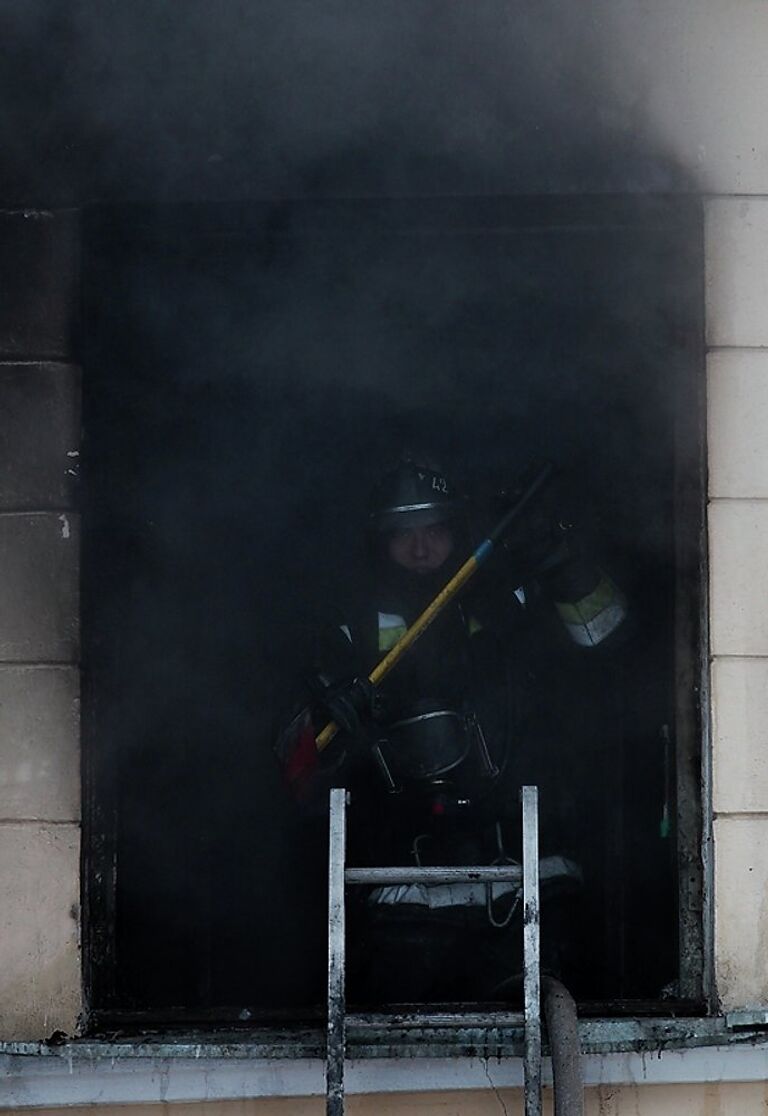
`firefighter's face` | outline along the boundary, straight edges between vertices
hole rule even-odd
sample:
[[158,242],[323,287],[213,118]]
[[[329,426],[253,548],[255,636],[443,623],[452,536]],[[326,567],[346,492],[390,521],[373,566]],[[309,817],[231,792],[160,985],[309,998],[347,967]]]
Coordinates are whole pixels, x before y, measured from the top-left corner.
[[439,569],[452,553],[454,548],[454,538],[452,530],[447,524],[437,524],[421,527],[405,527],[394,531],[389,537],[388,552],[390,559],[396,564],[410,571],[425,574]]

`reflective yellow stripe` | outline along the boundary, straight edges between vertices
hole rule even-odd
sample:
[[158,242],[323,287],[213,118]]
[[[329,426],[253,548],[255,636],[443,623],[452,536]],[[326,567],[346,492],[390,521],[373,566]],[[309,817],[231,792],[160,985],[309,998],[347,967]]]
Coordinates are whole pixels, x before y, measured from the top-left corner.
[[578,624],[589,623],[600,613],[617,603],[621,598],[621,594],[617,587],[603,574],[596,588],[584,598],[574,603],[556,602],[556,608],[563,621],[568,624]]
[[379,629],[378,649],[383,652],[391,649],[406,631],[406,626],[384,629]]
[[623,621],[626,615],[626,602],[622,592],[603,574],[597,588],[580,601],[573,604],[557,602],[556,607],[571,638],[580,646],[596,646],[609,636]]
[[389,651],[398,641],[407,630],[407,626],[404,618],[398,615],[378,612],[378,651],[383,652]]
[[[392,614],[379,613],[378,622],[378,651],[385,652],[390,650],[406,631],[407,627],[403,618]],[[470,615],[467,622],[468,635],[472,636],[483,630],[483,624],[475,617]]]

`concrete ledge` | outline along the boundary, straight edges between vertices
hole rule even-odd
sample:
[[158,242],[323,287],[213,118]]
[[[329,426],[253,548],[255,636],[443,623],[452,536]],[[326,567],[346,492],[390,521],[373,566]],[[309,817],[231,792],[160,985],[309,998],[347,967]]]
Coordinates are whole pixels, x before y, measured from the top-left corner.
[[[65,1107],[92,1104],[141,1104],[280,1097],[321,1096],[324,1092],[324,1062],[320,1059],[284,1059],[182,1058],[163,1058],[77,1057],[68,1046],[53,1054],[0,1054],[0,1105],[8,1108]],[[716,1046],[684,1050],[660,1050],[654,1053],[624,1053],[584,1056],[584,1069],[586,1086],[676,1084],[719,1082],[761,1082],[768,1079],[768,1044],[735,1046]],[[352,1059],[347,1064],[347,1093],[352,1094],[389,1094],[521,1088],[524,1080],[521,1058],[414,1058]],[[551,1085],[551,1062],[544,1059],[544,1085]]]

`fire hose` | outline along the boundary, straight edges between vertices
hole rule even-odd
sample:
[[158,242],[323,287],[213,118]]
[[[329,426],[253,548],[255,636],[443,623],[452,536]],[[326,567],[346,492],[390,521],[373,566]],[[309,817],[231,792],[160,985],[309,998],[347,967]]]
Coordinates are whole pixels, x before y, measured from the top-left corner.
[[559,980],[547,975],[542,975],[543,1004],[552,1060],[554,1103],[554,1116],[584,1116],[582,1063],[576,1006],[571,994]]

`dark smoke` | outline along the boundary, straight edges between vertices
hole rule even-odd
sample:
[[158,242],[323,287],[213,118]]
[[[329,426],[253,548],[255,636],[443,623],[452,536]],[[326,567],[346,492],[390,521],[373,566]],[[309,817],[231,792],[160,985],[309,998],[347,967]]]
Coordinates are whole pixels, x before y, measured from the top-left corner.
[[[658,970],[634,976],[637,995],[658,989],[675,945],[664,922],[674,908],[666,851],[651,843],[658,805],[657,722],[670,717],[673,432],[680,379],[690,373],[698,303],[695,217],[642,206],[642,196],[687,192],[692,180],[654,133],[632,57],[644,5],[593,0],[11,0],[0,7],[0,36],[8,51],[0,75],[0,200],[6,205],[87,208],[81,360],[85,369],[84,599],[86,744],[95,766],[96,835],[107,893],[117,863],[116,968],[104,974],[97,1007],[306,1005],[322,985],[322,880],[308,859],[306,834],[282,798],[270,750],[273,728],[305,650],[305,618],[360,558],[365,496],[380,467],[404,446],[427,446],[451,465],[470,495],[481,495],[536,455],[563,461],[588,525],[648,627],[629,671],[637,682],[621,690],[632,775],[643,772],[629,822],[645,826],[630,866],[639,918],[629,944],[658,942]],[[597,714],[590,770],[601,770],[611,742]],[[611,200],[613,194],[641,196],[637,210]],[[584,675],[585,693],[605,688],[604,679]]]
[[414,194],[666,191],[685,187],[685,179],[654,140],[643,111],[643,87],[629,63],[643,19],[631,6],[588,0],[573,5],[560,0],[369,0],[351,2],[186,0],[182,5],[162,0],[17,0],[2,6],[0,25],[3,42],[12,47],[1,76],[4,162],[0,192],[9,203],[49,205],[103,199],[215,199],[308,194]]

